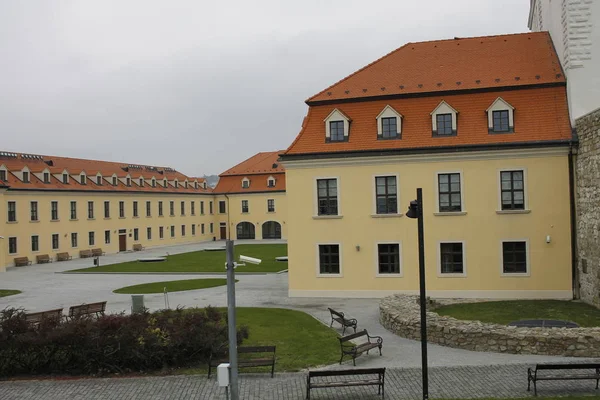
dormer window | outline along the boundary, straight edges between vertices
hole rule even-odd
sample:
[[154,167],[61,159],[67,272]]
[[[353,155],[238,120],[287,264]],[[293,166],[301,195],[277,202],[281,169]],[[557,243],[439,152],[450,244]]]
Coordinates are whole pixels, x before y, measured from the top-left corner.
[[102,185],[102,177],[101,175],[97,175],[96,177],[96,181],[97,185],[100,185],[98,186]]
[[163,181],[163,186],[166,188],[168,185],[168,180],[165,178]]
[[184,183],[184,186],[187,190],[188,186],[188,182],[186,180]]
[[132,178],[128,177],[126,179],[126,186],[130,187],[131,185],[131,179]]
[[194,182],[194,185],[195,189],[198,189],[198,182],[196,182],[198,181]]
[[152,178],[151,183],[151,185],[153,188],[156,187],[156,179],[154,178]]
[[444,101],[443,101],[431,112],[432,120],[432,136],[438,137],[457,136],[457,111]]
[[118,180],[116,179],[118,178],[113,176],[112,179],[112,184],[113,186],[117,186]]
[[7,174],[6,170],[2,169],[0,169],[0,181],[7,181]]
[[509,133],[514,132],[514,108],[499,96],[486,111],[488,115],[488,133]]
[[376,118],[377,122],[377,139],[396,139],[401,138],[402,115],[388,105],[383,110]]
[[69,182],[69,175],[67,173],[63,173],[62,176],[62,180],[63,184],[68,184]]
[[273,177],[269,177],[267,182],[267,186],[273,188],[271,187],[275,187],[275,179]]
[[144,178],[142,177],[140,177],[139,182],[141,187],[143,187],[145,182],[144,183]]
[[250,186],[250,180],[248,178],[244,178],[242,181],[242,188],[245,189],[249,188]]
[[29,183],[30,181],[29,172],[27,171],[23,171],[22,173],[23,179],[21,180],[25,183]]
[[176,181],[175,179],[174,184],[175,188],[178,188],[179,187],[177,179]]
[[50,182],[50,173],[48,172],[44,172],[43,175],[43,179],[45,184],[49,184]]
[[82,174],[80,176],[80,181],[82,185],[86,185],[87,184],[86,175]]
[[207,187],[207,186],[206,182],[203,182],[203,189],[206,189]]
[[325,123],[326,135],[325,142],[341,142],[348,141],[349,136],[349,132],[350,120],[347,116],[337,109],[334,109],[327,117],[324,121]]

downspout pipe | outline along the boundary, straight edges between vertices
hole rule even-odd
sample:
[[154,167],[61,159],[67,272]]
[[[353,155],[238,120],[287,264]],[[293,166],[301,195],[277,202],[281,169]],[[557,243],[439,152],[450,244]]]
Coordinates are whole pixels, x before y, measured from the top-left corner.
[[577,226],[576,191],[576,181],[574,163],[576,159],[576,148],[575,143],[571,142],[568,155],[569,171],[569,183],[570,205],[570,217],[571,239],[571,254],[572,282],[573,298],[576,299],[580,298],[578,271]]

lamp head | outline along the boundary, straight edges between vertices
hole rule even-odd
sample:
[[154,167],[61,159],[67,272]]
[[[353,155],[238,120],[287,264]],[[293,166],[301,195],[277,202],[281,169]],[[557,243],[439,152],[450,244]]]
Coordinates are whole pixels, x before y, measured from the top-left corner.
[[253,264],[257,265],[261,263],[262,261],[263,260],[259,259],[242,255],[239,256],[239,261],[241,262]]
[[418,217],[419,212],[418,207],[418,202],[415,200],[414,200],[410,202],[410,204],[408,210],[405,215],[409,218],[413,219],[417,219]]

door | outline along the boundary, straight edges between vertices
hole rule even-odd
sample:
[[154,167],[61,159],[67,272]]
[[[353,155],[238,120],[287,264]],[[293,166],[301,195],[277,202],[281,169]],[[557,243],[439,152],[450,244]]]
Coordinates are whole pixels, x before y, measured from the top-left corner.
[[120,252],[125,251],[127,250],[126,239],[126,234],[119,234],[119,250]]
[[220,238],[221,240],[225,240],[227,238],[226,235],[226,226],[225,224],[221,224],[220,227]]

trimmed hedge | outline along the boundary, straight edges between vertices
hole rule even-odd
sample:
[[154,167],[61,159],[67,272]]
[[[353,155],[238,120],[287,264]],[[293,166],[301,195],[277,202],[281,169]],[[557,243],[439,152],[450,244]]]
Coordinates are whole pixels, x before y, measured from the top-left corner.
[[[6,309],[0,312],[0,377],[41,374],[70,374],[74,375],[140,372],[172,367],[179,367],[205,364],[212,350],[227,345],[227,327],[226,314],[214,308],[165,310],[153,313],[146,312],[132,315],[118,314],[107,315],[97,318],[86,317],[63,321],[46,319],[36,327],[26,322],[24,310]],[[248,337],[248,329],[241,326],[238,330],[238,344]]]

